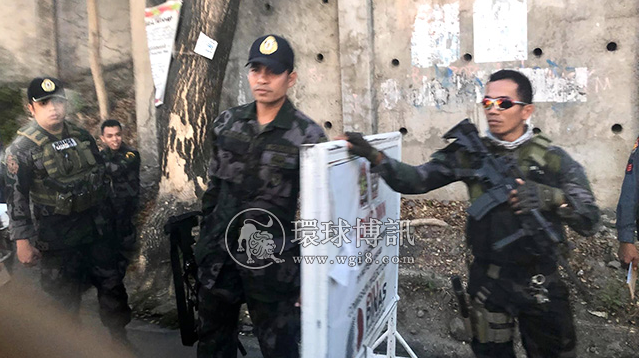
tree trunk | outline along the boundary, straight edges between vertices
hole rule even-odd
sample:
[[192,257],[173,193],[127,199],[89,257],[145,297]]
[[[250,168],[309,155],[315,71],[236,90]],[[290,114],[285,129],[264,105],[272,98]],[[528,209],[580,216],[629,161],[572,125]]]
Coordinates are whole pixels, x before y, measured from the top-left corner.
[[[129,278],[137,288],[133,290],[132,305],[143,303],[145,307],[153,306],[154,297],[159,304],[167,302],[166,294],[171,293],[168,237],[163,232],[163,227],[169,216],[180,214],[188,210],[199,209],[198,197],[203,193],[206,183],[206,169],[211,145],[206,143],[207,129],[218,113],[222,86],[236,28],[240,0],[192,0],[183,3],[173,59],[171,63],[163,105],[156,110],[161,174],[159,188],[154,200],[143,209],[144,224],[140,233],[142,256],[136,269]],[[218,47],[212,60],[193,53],[200,31],[218,42]],[[169,303],[174,306],[172,299]]]
[[[235,31],[239,7],[239,0],[197,0],[184,3],[182,20],[178,32],[175,55],[170,71],[165,96],[165,105],[158,110],[159,133],[162,147],[160,160],[162,171],[159,191],[160,195],[176,196],[179,201],[192,202],[201,194],[206,182],[206,166],[210,148],[205,142],[208,127],[219,111],[219,101],[222,89],[222,85]],[[200,31],[219,42],[214,58],[210,60],[193,52]]]
[[100,29],[99,18],[96,0],[87,0],[88,25],[89,37],[89,45],[88,49],[89,53],[90,66],[95,88],[99,107],[100,118],[103,121],[109,118],[109,107],[108,97],[103,76],[100,51]]

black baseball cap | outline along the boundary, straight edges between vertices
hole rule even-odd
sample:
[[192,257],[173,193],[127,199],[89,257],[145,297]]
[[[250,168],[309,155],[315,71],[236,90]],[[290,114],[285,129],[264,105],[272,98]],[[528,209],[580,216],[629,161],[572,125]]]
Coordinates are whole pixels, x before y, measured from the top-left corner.
[[38,102],[49,98],[56,97],[66,99],[66,95],[61,81],[55,78],[51,77],[39,77],[33,79],[30,84],[27,91],[27,97],[30,102]]
[[253,63],[259,63],[264,65],[270,69],[273,73],[278,74],[282,73],[287,70],[293,71],[294,65],[294,53],[288,41],[281,37],[276,35],[271,34],[260,37],[254,41],[250,49],[247,66]]

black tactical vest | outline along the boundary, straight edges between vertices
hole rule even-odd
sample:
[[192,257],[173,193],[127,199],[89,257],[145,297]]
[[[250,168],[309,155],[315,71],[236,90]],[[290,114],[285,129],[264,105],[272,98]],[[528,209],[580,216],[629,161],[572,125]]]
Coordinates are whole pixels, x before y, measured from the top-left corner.
[[56,214],[68,215],[74,212],[82,212],[101,203],[105,197],[103,170],[97,163],[91,149],[91,143],[76,125],[69,122],[64,122],[67,133],[60,141],[34,122],[18,130],[18,134],[29,139],[43,150],[32,154],[34,163],[41,162],[47,174],[35,177],[30,191],[30,199],[37,204],[54,207]]

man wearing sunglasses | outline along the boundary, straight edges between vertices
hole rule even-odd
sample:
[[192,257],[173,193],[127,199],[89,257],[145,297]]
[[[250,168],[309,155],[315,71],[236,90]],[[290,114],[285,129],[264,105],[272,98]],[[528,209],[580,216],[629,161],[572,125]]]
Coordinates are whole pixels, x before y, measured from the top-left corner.
[[[552,246],[549,254],[541,254],[531,248],[531,241],[538,237],[525,236],[498,251],[493,249],[493,244],[520,231],[522,226],[518,215],[536,210],[550,223],[555,232],[563,235],[562,223],[566,223],[582,235],[590,235],[596,231],[600,214],[583,168],[559,147],[550,145],[550,140],[540,135],[535,135],[527,121],[535,110],[532,101],[532,87],[529,79],[518,71],[502,70],[491,75],[482,103],[488,124],[488,130],[483,142],[492,154],[516,162],[524,175],[516,180],[520,186],[511,191],[508,202],[496,206],[480,219],[467,218],[467,241],[475,258],[470,268],[468,290],[471,299],[473,335],[472,348],[477,357],[515,357],[513,346],[514,318],[518,319],[523,344],[529,357],[575,357],[576,340],[567,287],[561,280],[557,271],[556,247]],[[354,154],[367,158],[372,164],[371,171],[379,173],[393,190],[407,194],[425,193],[456,181],[462,181],[467,185],[471,204],[487,191],[486,184],[467,174],[477,167],[477,159],[458,146],[450,145],[434,154],[429,162],[418,166],[412,166],[392,159],[377,151],[358,133],[347,133],[350,151]]]

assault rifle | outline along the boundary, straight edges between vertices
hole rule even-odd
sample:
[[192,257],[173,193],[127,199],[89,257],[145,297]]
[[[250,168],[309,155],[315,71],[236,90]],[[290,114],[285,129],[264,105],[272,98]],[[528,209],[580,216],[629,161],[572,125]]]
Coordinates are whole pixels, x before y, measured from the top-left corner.
[[170,235],[170,253],[178,315],[182,344],[186,346],[191,346],[198,340],[198,336],[195,324],[195,310],[197,310],[197,294],[199,286],[197,279],[197,267],[192,246],[195,242],[192,233],[192,229],[199,224],[198,218],[202,213],[198,211],[193,211],[177,216],[171,216],[164,227],[164,232]]
[[[444,139],[456,139],[455,144],[462,148],[481,165],[476,169],[460,169],[462,175],[473,177],[481,182],[486,192],[476,199],[467,210],[468,214],[475,220],[479,220],[495,207],[506,202],[509,196],[510,191],[518,187],[517,178],[525,178],[516,161],[509,161],[496,157],[490,153],[479,137],[476,127],[467,119],[465,119],[443,135]],[[554,244],[561,242],[560,236],[554,230],[551,225],[542,215],[538,209],[532,209],[528,213],[519,215],[522,228],[507,237],[500,240],[493,244],[492,248],[498,251],[520,239],[527,236],[536,237],[541,236],[547,238]],[[543,245],[540,241],[535,240],[536,245]]]
[[[480,181],[486,190],[467,210],[468,214],[475,220],[479,220],[492,209],[508,200],[509,193],[519,185],[515,179],[524,177],[516,161],[508,161],[503,158],[497,158],[489,152],[479,137],[477,129],[468,119],[465,119],[443,135],[444,139],[456,139],[455,144],[463,148],[473,157],[479,159],[480,167],[476,169],[461,169],[459,174],[462,176],[473,177]],[[541,249],[550,246],[552,251],[557,249],[552,247],[561,242],[561,238],[537,209],[532,209],[528,213],[519,215],[522,228],[513,234],[496,242],[492,246],[493,250],[498,251],[524,237],[546,238],[546,240],[534,240],[533,244]],[[589,291],[570,268],[567,259],[560,254],[556,254],[558,263],[563,267],[571,280],[587,301],[591,298]]]
[[[198,339],[198,335],[195,322],[195,312],[198,308],[198,292],[200,283],[197,278],[197,267],[192,246],[196,243],[192,234],[192,229],[199,224],[198,218],[203,213],[199,211],[191,211],[178,216],[170,216],[164,227],[164,232],[170,236],[170,253],[173,277],[178,313],[178,318],[180,329],[182,344],[186,346],[192,346]],[[238,339],[238,348],[243,356],[248,355],[241,342]]]

